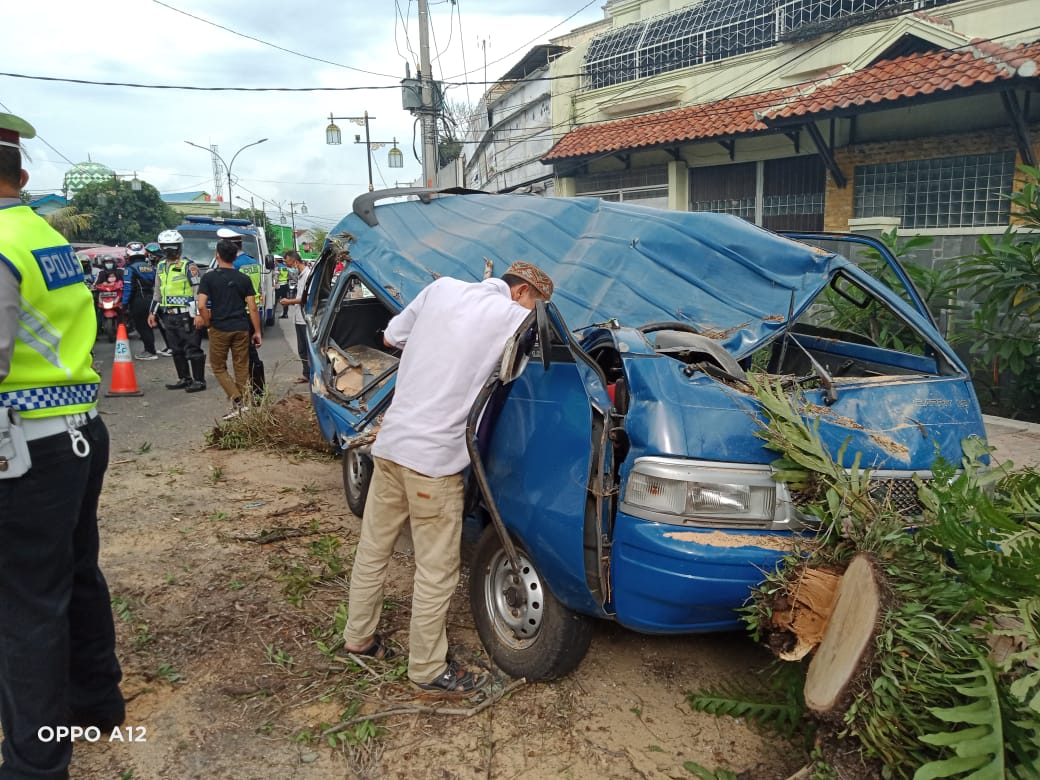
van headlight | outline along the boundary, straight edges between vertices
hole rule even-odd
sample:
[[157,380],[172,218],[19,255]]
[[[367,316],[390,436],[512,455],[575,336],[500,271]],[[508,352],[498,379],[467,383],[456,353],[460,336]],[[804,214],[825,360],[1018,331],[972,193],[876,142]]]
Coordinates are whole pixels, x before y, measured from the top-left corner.
[[628,514],[653,521],[706,527],[789,528],[798,514],[791,505],[783,485],[772,481],[770,467],[739,464],[722,464],[655,457],[637,458],[626,484],[621,507]]

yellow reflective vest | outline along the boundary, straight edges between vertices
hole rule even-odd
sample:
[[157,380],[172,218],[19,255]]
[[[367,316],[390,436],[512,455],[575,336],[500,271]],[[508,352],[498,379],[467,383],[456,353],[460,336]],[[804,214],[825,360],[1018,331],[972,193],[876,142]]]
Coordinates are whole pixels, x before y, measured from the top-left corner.
[[93,368],[91,354],[97,329],[93,298],[84,281],[83,268],[67,241],[44,220],[26,206],[0,207],[0,263],[7,265],[19,281],[21,301],[19,320],[8,376],[0,384],[0,406],[16,409],[26,418],[42,418],[85,412],[95,407],[100,378]]
[[258,261],[243,252],[238,256],[234,262],[234,268],[249,277],[253,284],[256,303],[258,308],[262,308],[263,300],[262,285],[262,269]]
[[160,262],[156,270],[160,291],[160,305],[165,308],[176,307],[187,307],[195,300],[192,284],[188,274],[188,267],[192,261],[185,258],[179,258],[175,260],[165,260]]

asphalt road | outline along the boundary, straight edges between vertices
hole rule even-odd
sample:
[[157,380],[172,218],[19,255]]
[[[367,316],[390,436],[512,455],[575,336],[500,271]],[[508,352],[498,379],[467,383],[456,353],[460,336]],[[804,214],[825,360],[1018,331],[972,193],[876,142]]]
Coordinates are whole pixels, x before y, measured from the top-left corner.
[[[230,402],[212,374],[207,356],[207,391],[189,394],[181,390],[166,390],[164,383],[176,381],[172,359],[164,356],[152,361],[133,360],[135,377],[142,396],[108,397],[104,394],[111,389],[111,368],[116,347],[100,339],[95,348],[95,360],[102,377],[102,391],[98,406],[112,438],[112,461],[118,460],[141,449],[146,442],[150,444],[150,452],[162,455],[181,451],[191,444],[204,446],[206,431],[230,409]],[[275,399],[290,391],[306,392],[306,385],[294,385],[292,381],[302,374],[296,348],[295,331],[290,319],[276,319],[274,328],[266,328],[260,354],[265,366],[267,382]],[[130,352],[135,354],[143,349],[137,337],[131,337]],[[208,339],[201,345],[208,354]],[[162,347],[161,339],[157,339],[157,349]]]

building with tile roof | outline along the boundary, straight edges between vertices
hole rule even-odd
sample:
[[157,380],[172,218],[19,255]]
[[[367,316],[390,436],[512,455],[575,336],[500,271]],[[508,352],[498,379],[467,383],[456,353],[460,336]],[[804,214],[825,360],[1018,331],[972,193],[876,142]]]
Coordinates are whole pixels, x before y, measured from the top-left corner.
[[552,194],[552,171],[541,164],[540,160],[552,145],[551,98],[550,83],[547,79],[550,59],[566,51],[566,47],[554,44],[540,44],[533,47],[485,92],[467,128],[463,158],[464,184],[470,188],[494,192],[530,191],[541,194]]
[[180,214],[217,214],[222,208],[224,204],[219,200],[213,200],[207,191],[189,191],[191,192],[167,193],[160,194],[160,198]]
[[1001,233],[1011,220],[1007,196],[1015,185],[1015,165],[1037,163],[1040,116],[1040,3],[1030,0],[632,0],[610,0],[605,7],[610,26],[552,61],[554,145],[542,159],[556,175],[556,194],[596,196],[668,208],[733,213],[772,229],[843,231],[898,226],[901,233],[930,233],[941,237],[936,253],[959,256],[980,233]]

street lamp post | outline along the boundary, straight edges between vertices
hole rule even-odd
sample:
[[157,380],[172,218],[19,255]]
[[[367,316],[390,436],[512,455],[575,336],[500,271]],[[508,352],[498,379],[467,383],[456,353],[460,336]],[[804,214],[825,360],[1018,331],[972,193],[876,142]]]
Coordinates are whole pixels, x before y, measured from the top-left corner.
[[[329,123],[326,129],[326,144],[331,145],[338,145],[342,143],[342,134],[340,128],[334,123],[337,119],[351,121],[364,128],[367,167],[368,171],[368,188],[370,192],[374,190],[371,152],[392,143],[392,148],[388,151],[387,164],[389,168],[402,168],[404,157],[396,142],[396,138],[391,142],[371,141],[369,127],[369,120],[376,118],[369,116],[366,109],[361,117],[334,117],[330,112]],[[362,143],[360,134],[355,134],[355,144]]]
[[242,147],[232,156],[230,164],[225,161],[215,150],[215,148],[209,148],[189,141],[185,141],[187,144],[205,151],[216,157],[224,166],[227,174],[229,214],[233,207],[232,184],[232,169],[235,161],[238,155],[247,148],[266,142],[269,139],[263,138]]

